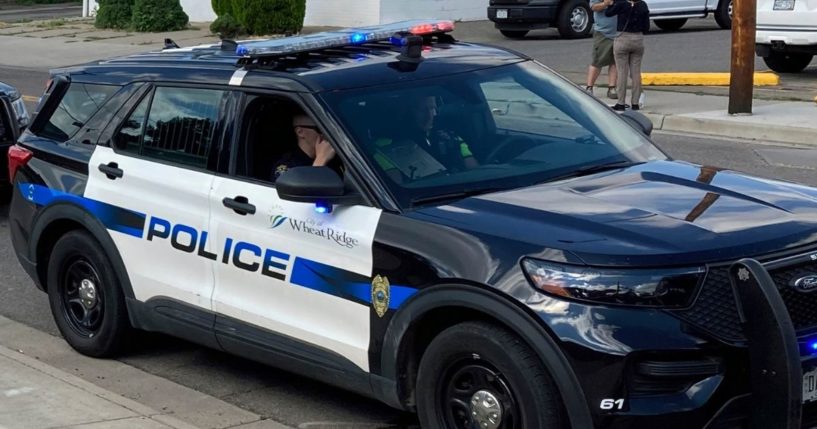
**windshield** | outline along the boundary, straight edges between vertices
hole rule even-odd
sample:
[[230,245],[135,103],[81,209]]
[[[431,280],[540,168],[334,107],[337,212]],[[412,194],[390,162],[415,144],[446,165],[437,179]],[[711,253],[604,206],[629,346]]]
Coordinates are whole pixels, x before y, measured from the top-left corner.
[[527,61],[506,66],[385,86],[323,93],[323,98],[373,168],[382,178],[402,207],[408,208],[463,196],[520,187],[652,160],[666,159],[664,155],[644,136],[603,105],[573,85],[534,62]]

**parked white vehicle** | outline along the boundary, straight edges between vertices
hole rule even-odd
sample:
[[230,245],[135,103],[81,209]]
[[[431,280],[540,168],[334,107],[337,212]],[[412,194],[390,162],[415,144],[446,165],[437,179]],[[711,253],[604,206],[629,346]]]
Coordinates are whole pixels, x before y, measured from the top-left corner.
[[756,53],[763,58],[767,66],[776,72],[793,73],[800,72],[808,66],[817,52],[817,0],[757,0],[757,10]]
[[[555,26],[563,38],[576,38],[589,36],[592,28],[592,16],[588,0],[490,0],[487,12],[488,18],[495,23],[495,27],[505,36],[511,38],[523,38],[530,30]],[[731,28],[733,4],[733,0],[647,0],[651,14],[651,18],[659,28],[670,31],[680,29],[689,18],[705,18],[712,12],[719,27],[726,29]]]

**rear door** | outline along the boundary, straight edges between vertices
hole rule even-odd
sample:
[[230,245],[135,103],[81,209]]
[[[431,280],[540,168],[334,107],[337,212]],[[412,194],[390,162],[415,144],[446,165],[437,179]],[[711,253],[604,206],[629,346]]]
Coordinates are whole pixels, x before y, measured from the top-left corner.
[[0,96],[0,147],[4,148],[14,143],[19,136],[19,131],[12,106],[8,97]]
[[136,299],[143,302],[155,299],[179,302],[208,310],[212,308],[210,299],[214,284],[213,270],[214,246],[207,231],[210,218],[209,197],[215,174],[215,154],[222,139],[223,118],[228,92],[218,88],[195,88],[166,85],[158,85],[149,90],[130,110],[121,114],[122,119],[107,144],[99,144],[91,159],[86,197],[100,202],[111,217],[121,210],[137,213],[144,219],[144,225],[112,232],[112,236],[127,268]]

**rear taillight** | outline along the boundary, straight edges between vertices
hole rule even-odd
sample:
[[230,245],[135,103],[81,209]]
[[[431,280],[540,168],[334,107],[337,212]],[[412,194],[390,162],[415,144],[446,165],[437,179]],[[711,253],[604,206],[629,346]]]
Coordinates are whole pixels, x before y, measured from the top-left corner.
[[8,151],[8,166],[9,180],[13,185],[14,178],[18,169],[26,165],[33,155],[31,151],[19,145],[12,145]]

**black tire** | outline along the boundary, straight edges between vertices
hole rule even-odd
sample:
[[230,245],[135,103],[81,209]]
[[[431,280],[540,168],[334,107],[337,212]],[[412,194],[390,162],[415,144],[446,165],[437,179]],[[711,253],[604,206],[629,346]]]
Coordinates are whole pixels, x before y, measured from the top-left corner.
[[94,357],[111,357],[121,351],[130,328],[123,294],[116,275],[107,257],[96,240],[88,232],[76,230],[67,233],[57,241],[49,258],[47,276],[47,287],[52,314],[61,333],[70,346],[82,354]]
[[527,30],[500,30],[500,33],[506,37],[513,39],[519,39],[523,38],[527,35],[529,31]]
[[[473,424],[471,401],[479,394],[488,392],[501,408],[500,429],[513,429],[562,428],[564,419],[558,390],[536,354],[521,340],[510,332],[493,324],[482,322],[465,322],[446,329],[433,339],[421,359],[416,387],[416,401],[421,427],[447,429],[481,427]],[[480,406],[478,411],[487,413],[491,410]]]
[[720,0],[717,8],[714,14],[716,22],[720,28],[725,29],[731,29],[732,25],[733,0]]
[[813,55],[809,54],[800,54],[786,53],[771,51],[769,56],[763,58],[764,61],[769,68],[776,72],[783,73],[798,73],[807,67],[812,60]]
[[659,28],[666,31],[676,31],[683,27],[688,20],[685,18],[679,18],[675,19],[668,19],[654,20],[655,25]]
[[587,0],[567,0],[559,11],[557,21],[557,28],[561,37],[568,39],[583,38],[589,36],[591,32],[593,23],[592,14]]

